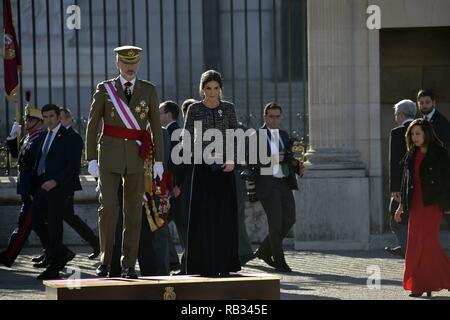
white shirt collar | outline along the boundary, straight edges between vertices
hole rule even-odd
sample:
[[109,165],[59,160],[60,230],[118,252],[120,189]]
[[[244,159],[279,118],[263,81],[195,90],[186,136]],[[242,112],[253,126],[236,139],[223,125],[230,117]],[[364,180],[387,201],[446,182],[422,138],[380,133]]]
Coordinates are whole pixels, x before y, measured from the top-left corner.
[[[51,130],[53,133],[53,136],[55,136],[59,130],[62,124],[60,123],[59,122],[58,126]],[[47,128],[47,132],[51,131],[48,129]]]
[[435,107],[427,116],[426,114],[426,118],[429,122],[435,113],[436,111]]
[[167,124],[167,125],[163,128],[168,129],[168,127],[172,124],[177,122],[175,121],[171,121],[171,122]]
[[130,82],[132,83],[132,87],[130,88],[133,88],[135,84],[136,80],[136,77],[130,81],[126,80],[121,74],[120,77],[120,81],[123,89],[125,87],[125,83]]
[[404,126],[406,126],[404,125],[408,122],[410,122],[414,120],[411,118],[407,118],[409,119],[404,120],[401,125]]
[[269,129],[269,130],[271,137],[270,139],[273,144],[274,141],[276,136],[279,139],[281,139],[280,133],[279,129]]
[[271,132],[271,133],[275,131],[279,131],[279,128],[274,129],[270,128],[269,127],[266,122],[265,124],[265,128]]

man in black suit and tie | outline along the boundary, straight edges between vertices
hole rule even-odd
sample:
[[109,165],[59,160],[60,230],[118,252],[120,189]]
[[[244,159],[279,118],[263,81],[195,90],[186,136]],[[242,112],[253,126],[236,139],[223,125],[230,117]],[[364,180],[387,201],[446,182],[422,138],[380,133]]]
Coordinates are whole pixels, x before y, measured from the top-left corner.
[[[436,96],[432,90],[420,90],[417,96],[417,102],[420,111],[423,115],[431,124],[435,132],[438,137],[443,143],[445,148],[449,151],[450,143],[450,124],[449,120],[436,109]],[[450,228],[450,214],[444,214],[444,218],[446,219],[448,228]]]
[[[100,253],[99,239],[93,231],[80,217],[75,214],[74,209],[74,196],[72,193],[67,199],[64,212],[64,221],[78,233],[80,237],[90,244],[94,251],[88,256],[88,259],[92,260],[98,257]],[[81,150],[82,153],[83,145],[83,140],[79,133],[74,130],[72,126],[73,122],[71,111],[67,108],[60,108],[60,120],[63,126],[67,129],[67,133],[69,134],[72,139],[71,145],[75,148],[77,148]],[[77,190],[81,190],[81,185],[77,185]],[[81,158],[80,160],[80,168],[81,166]]]
[[[165,101],[160,106],[160,117],[161,125],[167,130],[170,141],[170,152],[168,160],[168,171],[172,174],[174,181],[174,195],[170,199],[170,207],[168,217],[168,221],[174,221],[182,247],[184,250],[187,239],[187,218],[184,210],[183,209],[183,196],[181,192],[184,164],[176,165],[174,164],[170,155],[172,151],[179,143],[179,139],[175,140],[172,140],[172,136],[175,131],[180,128],[177,120],[179,116],[180,110],[179,106],[173,101]],[[176,250],[170,235],[169,236],[170,264],[171,272],[179,269],[183,270],[185,259],[184,253],[180,264]]]
[[269,230],[269,234],[264,240],[255,254],[257,258],[261,259],[278,271],[283,272],[292,272],[291,268],[286,263],[282,244],[284,239],[295,222],[296,218],[295,207],[295,201],[293,195],[292,190],[298,190],[296,174],[303,175],[304,171],[303,164],[294,158],[291,151],[292,141],[287,132],[279,129],[281,124],[282,110],[281,106],[273,102],[266,105],[264,109],[264,116],[265,124],[261,129],[266,130],[268,139],[267,143],[268,157],[279,157],[279,162],[272,166],[265,167],[261,164],[253,167],[255,174],[256,195],[261,202],[267,216]]
[[45,248],[49,263],[47,269],[38,276],[38,280],[59,279],[59,273],[74,256],[68,249],[63,246],[63,215],[62,210],[68,197],[79,188],[80,184],[79,179],[79,167],[81,156],[81,150],[71,145],[71,137],[59,121],[60,110],[58,106],[51,104],[47,104],[41,110],[47,130],[45,130],[39,138],[40,147],[34,170],[36,191],[33,203],[33,211],[32,224],[38,228],[47,228],[49,236],[49,246]]
[[386,247],[385,250],[390,253],[404,258],[406,250],[408,226],[408,219],[402,219],[401,223],[397,223],[394,219],[394,214],[396,211],[400,202],[400,192],[403,174],[403,165],[402,161],[407,151],[405,134],[409,125],[413,120],[417,112],[416,104],[410,100],[403,100],[395,105],[394,112],[395,120],[398,126],[391,130],[390,137],[389,170],[390,174],[390,190],[391,194],[390,207],[390,215],[391,213],[390,226],[392,231],[396,237],[399,245],[395,247]]
[[436,98],[434,93],[430,90],[420,90],[417,96],[417,102],[420,111],[423,115],[432,125],[435,132],[439,139],[443,142],[445,147],[448,149],[450,145],[450,124],[449,120],[436,109]]

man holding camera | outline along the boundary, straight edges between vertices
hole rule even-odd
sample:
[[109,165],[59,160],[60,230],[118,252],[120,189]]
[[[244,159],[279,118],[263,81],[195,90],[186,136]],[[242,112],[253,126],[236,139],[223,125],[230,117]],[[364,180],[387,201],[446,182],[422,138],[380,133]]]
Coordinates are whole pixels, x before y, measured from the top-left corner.
[[262,165],[256,166],[256,174],[255,178],[256,190],[256,194],[262,205],[266,213],[268,222],[269,234],[264,240],[255,254],[256,257],[262,260],[280,272],[292,272],[291,268],[287,265],[284,254],[282,244],[284,239],[295,222],[296,217],[295,212],[295,203],[292,190],[298,190],[296,178],[296,174],[303,175],[305,171],[303,164],[294,158],[291,151],[292,141],[287,132],[279,129],[282,118],[282,107],[273,102],[266,105],[264,109],[264,117],[265,123],[262,129],[266,130],[268,139],[268,156],[278,158],[278,159],[272,167],[268,168]]

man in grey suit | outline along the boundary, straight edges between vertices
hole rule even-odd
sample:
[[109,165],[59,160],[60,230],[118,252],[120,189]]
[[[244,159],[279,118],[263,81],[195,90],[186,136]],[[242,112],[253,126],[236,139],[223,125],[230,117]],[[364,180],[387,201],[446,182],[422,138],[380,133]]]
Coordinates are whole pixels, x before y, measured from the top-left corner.
[[391,213],[390,226],[392,232],[396,237],[399,245],[394,247],[386,247],[385,250],[390,253],[404,258],[406,250],[408,225],[408,219],[402,219],[401,223],[397,223],[394,219],[394,214],[396,211],[400,202],[400,192],[403,174],[403,165],[402,160],[405,156],[406,152],[406,141],[405,136],[408,126],[413,120],[417,111],[416,104],[410,100],[403,100],[394,105],[394,112],[395,120],[398,126],[391,130],[390,137],[389,167],[390,177],[389,182],[391,195],[390,206],[390,215]]

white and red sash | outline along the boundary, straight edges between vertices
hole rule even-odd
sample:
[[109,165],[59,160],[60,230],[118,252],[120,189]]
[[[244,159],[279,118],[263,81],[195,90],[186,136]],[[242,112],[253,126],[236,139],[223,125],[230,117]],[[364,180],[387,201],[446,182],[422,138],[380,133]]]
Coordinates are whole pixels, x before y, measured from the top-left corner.
[[[117,90],[114,84],[115,82],[114,80],[103,83],[108,94],[111,98],[113,104],[120,118],[128,130],[129,129],[138,130],[142,130],[139,125],[130,108],[128,108],[125,102],[121,100],[117,93]],[[141,145],[141,141],[137,140],[136,141],[139,146]]]
[[126,128],[126,129],[121,127],[104,125],[103,134],[114,137],[132,139],[140,146],[140,155],[144,160],[152,157],[152,144],[151,137],[148,131],[140,128],[139,124],[133,114],[130,108],[126,104],[118,95],[114,80],[104,82],[104,86],[119,116]]

